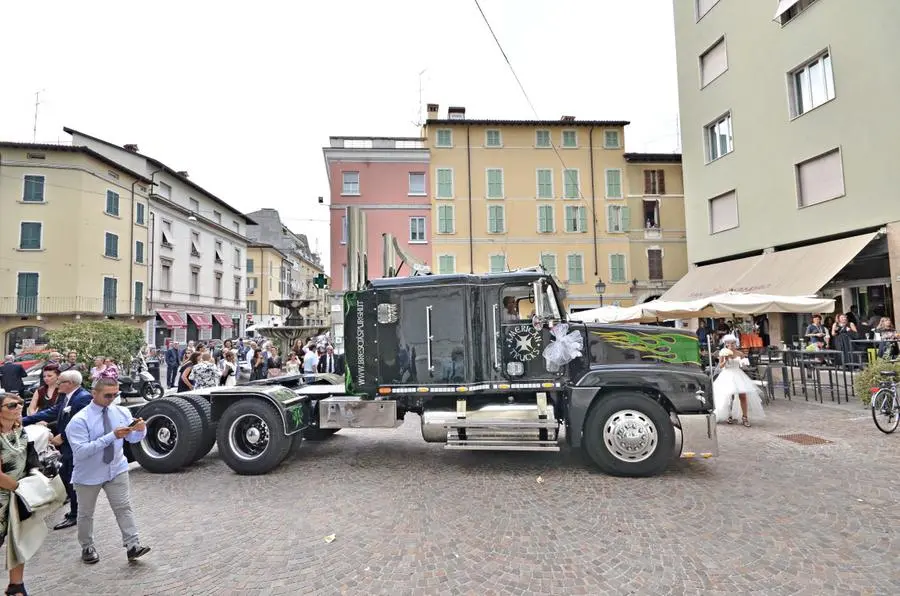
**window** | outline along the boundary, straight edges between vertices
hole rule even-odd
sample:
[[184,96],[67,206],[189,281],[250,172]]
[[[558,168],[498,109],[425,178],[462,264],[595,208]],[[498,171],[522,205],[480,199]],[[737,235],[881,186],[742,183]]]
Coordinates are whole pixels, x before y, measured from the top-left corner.
[[163,219],[162,224],[161,239],[161,243],[163,247],[170,248],[173,246],[171,242],[172,234],[172,222]]
[[199,214],[200,210],[200,205],[198,200],[193,198],[189,198],[189,203],[191,211]]
[[455,233],[455,220],[454,205],[438,205],[437,214],[438,212],[438,233],[443,234],[451,234]]
[[199,232],[191,232],[191,257],[199,257],[201,253],[199,252],[200,244],[200,236]]
[[240,232],[240,225],[238,221],[234,220],[233,219],[232,226],[234,231],[239,234]]
[[565,206],[565,232],[587,232],[587,225],[586,210],[584,206]]
[[609,258],[610,264],[610,280],[614,283],[624,283],[627,277],[626,270],[625,255],[621,254],[611,254]]
[[222,273],[216,272],[214,275],[214,298],[220,300],[222,297]]
[[143,282],[137,281],[134,284],[134,310],[133,314],[138,315],[144,314],[143,312],[144,286]]
[[422,243],[426,241],[425,230],[425,217],[409,217],[409,241],[411,242]]
[[240,248],[234,248],[234,254],[233,267],[236,269],[240,269],[240,264],[242,261],[242,254]]
[[135,241],[135,262],[139,264],[144,264],[144,242],[140,241]]
[[501,169],[486,169],[487,179],[487,198],[503,198],[504,189],[503,170]]
[[489,258],[489,273],[499,273],[506,272],[507,270],[506,258],[505,255],[491,255]]
[[37,175],[25,175],[24,179],[23,202],[44,202],[44,195],[45,177]]
[[195,296],[199,295],[199,269],[192,269],[190,275],[190,294]]
[[19,250],[40,250],[42,247],[42,223],[38,222],[22,222],[20,225],[20,235]]
[[488,233],[496,234],[505,233],[505,207],[502,205],[490,205],[488,208]]
[[217,223],[221,225],[222,221],[222,214],[219,212],[214,210],[213,213],[214,219]]
[[831,57],[827,52],[790,74],[792,109],[792,116],[796,117],[835,98],[834,84]]
[[605,130],[604,133],[604,148],[611,149],[617,149],[621,147],[620,140],[620,135],[618,130]]
[[665,174],[664,170],[644,170],[644,195],[662,195],[666,194],[665,187]]
[[448,199],[453,198],[453,170],[446,168],[441,168],[436,170],[437,176],[437,187],[436,198],[442,199],[440,198]]
[[241,277],[235,276],[233,284],[233,300],[238,303],[242,301],[241,288]]
[[843,196],[845,192],[841,154],[839,149],[834,149],[828,152],[796,165],[796,174],[798,189],[798,200],[800,208],[810,206]]
[[111,258],[118,258],[118,235],[106,232],[105,237],[105,243],[104,256]]
[[542,266],[546,271],[552,275],[557,275],[557,259],[555,254],[546,253],[542,253],[540,257],[540,261]]
[[553,199],[553,171],[550,169],[537,169],[537,199]]
[[579,254],[570,254],[567,258],[567,274],[569,283],[579,284],[584,283],[583,256]]
[[161,261],[160,290],[167,292],[171,291],[171,261]]
[[164,198],[168,200],[171,196],[171,186],[161,181],[158,185],[158,195]]
[[455,256],[451,255],[440,255],[438,258],[438,274],[451,274],[456,272],[455,267]]
[[644,226],[647,229],[657,229],[660,227],[659,200],[645,200],[642,202]]
[[350,290],[350,279],[348,265],[343,263],[342,268],[342,283],[343,281],[342,289],[346,290]]
[[452,147],[452,131],[449,129],[438,129],[436,136],[436,147],[446,147],[444,148]]
[[564,197],[568,199],[576,199],[580,197],[580,186],[579,179],[580,175],[579,170],[575,169],[563,169],[564,187]]
[[723,74],[728,68],[725,38],[723,37],[718,40],[700,56],[700,81],[701,87],[704,87]]
[[554,218],[554,211],[552,205],[538,205],[538,233],[550,233],[554,232],[555,225]]
[[719,0],[696,0],[697,18],[698,22]]
[[346,244],[348,240],[348,216],[342,216],[341,221],[341,241],[340,239],[341,244]]
[[566,130],[562,132],[562,147],[567,148],[577,148],[577,132],[573,130]]
[[258,277],[248,277],[247,282],[247,290],[248,294],[252,294],[256,290],[258,286]]
[[661,249],[656,249],[652,248],[647,250],[649,279],[652,281],[659,281],[664,279],[663,272],[663,261],[662,263],[663,254]]
[[709,200],[710,228],[710,233],[713,234],[739,227],[738,207],[736,194],[733,190]]
[[499,130],[486,130],[486,138],[485,145],[488,147],[502,147],[501,135]]
[[608,169],[605,171],[606,183],[606,198],[622,198],[622,171],[619,169]]
[[17,278],[17,314],[36,314],[38,311],[38,297],[39,273],[18,273]]
[[629,207],[612,205],[607,207],[608,223],[607,231],[613,233],[622,233],[630,231],[630,211]]
[[422,196],[426,195],[425,172],[411,172],[409,175],[409,189],[408,194],[412,196]]
[[717,121],[706,126],[705,130],[705,134],[707,149],[707,162],[711,162],[733,151],[732,125],[730,112]]
[[250,313],[255,315],[258,314],[258,302],[255,300],[247,300],[247,311]]
[[248,258],[246,261],[246,271],[248,274],[254,272],[254,260]]
[[360,195],[360,181],[359,172],[342,172],[342,195]]
[[221,265],[223,262],[222,254],[223,250],[223,245],[222,241],[216,240],[215,243],[214,262]]
[[136,206],[136,223],[140,225],[145,225],[146,220],[145,217],[145,205],[142,203],[136,203],[135,208]]
[[813,4],[817,0],[780,0],[774,18],[783,26],[787,24]]
[[539,148],[549,148],[552,146],[551,143],[550,130],[537,130],[536,133],[535,142],[535,146]]
[[119,216],[119,194],[111,190],[107,190],[106,195],[106,202],[105,213],[109,215],[115,216]]
[[108,277],[103,277],[103,313],[113,315],[117,313],[116,303],[117,299],[117,279]]

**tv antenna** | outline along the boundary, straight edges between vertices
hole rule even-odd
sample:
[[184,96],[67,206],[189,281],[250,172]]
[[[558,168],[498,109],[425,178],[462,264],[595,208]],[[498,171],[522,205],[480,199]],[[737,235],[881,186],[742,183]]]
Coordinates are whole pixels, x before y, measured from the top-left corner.
[[46,89],[42,89],[35,92],[34,118],[33,121],[33,142],[36,142],[36,135],[38,119],[38,114],[40,102],[40,94]]
[[418,73],[418,120],[412,123],[419,129],[424,123],[424,115],[423,108],[424,110],[423,99],[423,74],[427,71],[427,67]]

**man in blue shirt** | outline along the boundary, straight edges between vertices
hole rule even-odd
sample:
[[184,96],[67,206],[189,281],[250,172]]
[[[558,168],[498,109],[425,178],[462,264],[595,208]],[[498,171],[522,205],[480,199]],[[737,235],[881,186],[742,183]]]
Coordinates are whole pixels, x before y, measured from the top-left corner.
[[90,404],[73,417],[65,431],[74,455],[74,467],[72,481],[79,498],[80,506],[78,513],[78,538],[82,548],[82,561],[89,564],[97,563],[100,559],[93,542],[93,517],[100,490],[104,491],[112,509],[121,532],[128,560],[132,561],[149,552],[150,548],[141,545],[130,501],[130,486],[127,461],[123,452],[123,439],[136,444],[146,436],[146,425],[142,419],[132,420],[129,410],[111,404],[118,394],[118,383],[114,379],[100,378],[95,383]]

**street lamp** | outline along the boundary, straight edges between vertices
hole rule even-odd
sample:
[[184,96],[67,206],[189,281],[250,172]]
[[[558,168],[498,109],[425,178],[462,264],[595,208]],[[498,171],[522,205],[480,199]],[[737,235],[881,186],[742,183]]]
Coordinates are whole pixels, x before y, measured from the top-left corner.
[[594,288],[599,297],[600,301],[600,306],[603,307],[603,295],[606,289],[606,284],[602,281],[599,277],[594,287]]

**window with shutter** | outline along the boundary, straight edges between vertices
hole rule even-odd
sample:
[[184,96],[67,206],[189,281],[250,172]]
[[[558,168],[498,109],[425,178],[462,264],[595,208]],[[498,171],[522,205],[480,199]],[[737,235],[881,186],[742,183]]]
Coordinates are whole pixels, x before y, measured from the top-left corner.
[[506,259],[505,255],[491,255],[490,258],[490,273],[500,273],[505,272],[507,268],[506,263]]
[[647,253],[648,259],[649,279],[657,281],[664,279],[663,273],[662,254],[662,249],[649,249]]
[[625,262],[625,256],[621,254],[612,254],[610,257],[610,278],[613,283],[624,283],[626,279]]
[[505,218],[504,207],[501,205],[491,205],[488,210],[488,232],[496,234],[505,232]]
[[556,275],[557,271],[557,260],[555,254],[545,253],[541,255],[541,264],[544,269],[552,275]]
[[537,199],[552,199],[553,197],[552,170],[548,169],[539,169],[537,172]]
[[538,231],[541,233],[552,233],[554,230],[554,224],[553,207],[548,205],[542,205],[538,207],[539,223]]
[[606,176],[606,198],[622,198],[621,170],[617,169],[608,169],[605,174]]
[[439,274],[450,274],[455,273],[455,256],[451,255],[440,255],[438,260],[439,270]]
[[113,191],[108,190],[106,194],[106,208],[105,212],[110,215],[119,216],[119,195]]
[[451,205],[440,205],[438,208],[438,232],[442,234],[451,234],[455,232],[455,228],[454,207]]
[[487,169],[487,198],[503,198],[503,170],[499,169]]
[[565,232],[587,232],[587,220],[585,207],[579,206],[566,206],[565,213]]
[[145,205],[142,203],[136,203],[135,208],[136,206],[136,223],[140,225],[145,225]]
[[103,310],[104,314],[116,314],[117,288],[117,279],[114,278],[104,277],[103,300]]
[[452,147],[452,131],[449,129],[440,129],[437,131],[436,146],[439,147]]
[[118,258],[118,236],[110,233],[105,233],[105,247],[104,256],[112,258]]
[[498,130],[487,130],[486,133],[486,147],[499,147],[502,145],[500,131]]
[[577,136],[576,131],[572,130],[570,131],[563,131],[562,136],[562,146],[566,148],[573,148],[577,147]]
[[437,170],[437,188],[436,197],[449,199],[453,197],[453,177],[451,169],[443,168]]
[[580,197],[579,186],[579,171],[574,169],[567,169],[563,171],[564,177],[564,196],[568,199],[576,199]]
[[135,241],[135,262],[139,264],[144,264],[144,243],[141,241]]
[[134,293],[134,315],[143,315],[143,297],[144,287],[143,282],[137,281],[139,282],[135,282]]
[[45,176],[27,175],[24,178],[24,185],[23,202],[43,202],[44,198]]
[[38,311],[38,291],[39,273],[18,273],[17,278],[17,314],[36,314]]
[[661,195],[665,194],[664,170],[644,170],[644,195]]
[[568,255],[567,259],[568,271],[568,282],[577,284],[584,283],[583,260],[582,255]]
[[546,130],[537,130],[536,133],[536,139],[535,143],[536,147],[543,148],[547,148],[551,147],[550,131]]
[[38,222],[22,222],[20,225],[20,243],[19,248],[22,250],[37,250],[41,249],[42,224]]

